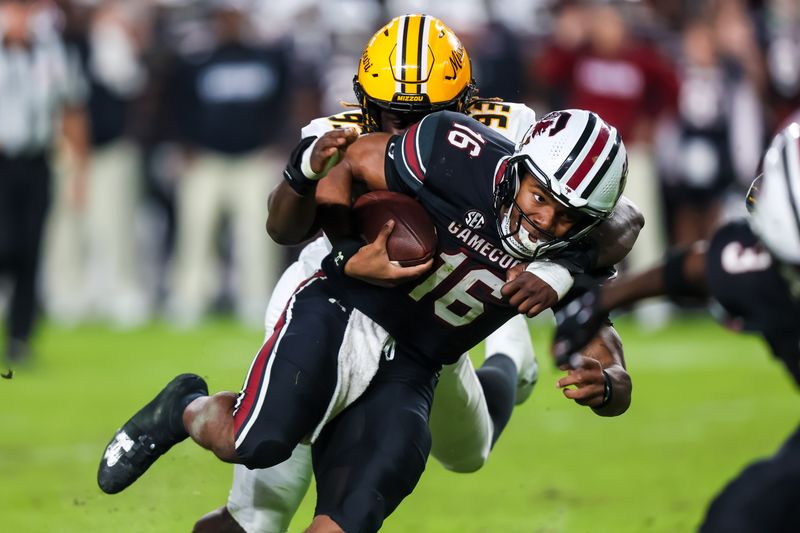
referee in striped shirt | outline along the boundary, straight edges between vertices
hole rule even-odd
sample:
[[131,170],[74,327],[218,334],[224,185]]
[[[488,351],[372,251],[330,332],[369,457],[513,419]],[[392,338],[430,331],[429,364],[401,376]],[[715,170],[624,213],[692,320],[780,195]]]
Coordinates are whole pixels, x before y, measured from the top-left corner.
[[0,0],[0,275],[10,280],[12,290],[7,312],[5,338],[5,356],[9,364],[17,363],[28,357],[30,337],[33,329],[36,310],[35,306],[41,237],[51,193],[49,157],[58,133],[62,130],[78,176],[71,192],[73,204],[76,208],[82,208],[88,147],[86,116],[83,107],[85,87],[77,62],[71,59],[52,20],[56,20],[48,3],[28,0]]

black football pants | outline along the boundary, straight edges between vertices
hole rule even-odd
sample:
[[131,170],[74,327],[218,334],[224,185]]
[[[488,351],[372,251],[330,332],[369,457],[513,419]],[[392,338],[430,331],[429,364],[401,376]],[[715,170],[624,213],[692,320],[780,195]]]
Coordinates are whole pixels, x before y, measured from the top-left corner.
[[0,276],[10,279],[12,288],[11,298],[7,318],[6,338],[10,340],[27,341],[33,329],[36,310],[36,282],[38,274],[42,233],[49,204],[51,191],[49,166],[45,156],[8,158],[0,155]]
[[796,532],[800,531],[800,507],[798,500],[800,493],[800,428],[797,429],[774,456],[751,464],[723,489],[710,505],[700,531],[704,533],[759,533]]

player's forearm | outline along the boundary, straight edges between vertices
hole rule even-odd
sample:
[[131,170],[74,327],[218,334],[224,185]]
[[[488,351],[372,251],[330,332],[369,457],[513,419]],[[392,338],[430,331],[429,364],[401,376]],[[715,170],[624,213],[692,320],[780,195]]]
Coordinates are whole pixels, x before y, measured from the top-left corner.
[[317,201],[316,195],[319,181],[324,175],[313,174],[313,169],[307,168],[312,149],[320,139],[311,136],[302,139],[291,153],[279,184],[272,192],[268,200],[268,215],[266,225],[267,232],[275,242],[286,245],[297,244],[311,236],[316,217]]
[[271,238],[279,244],[286,245],[298,244],[309,237],[312,231],[316,217],[317,202],[314,195],[299,195],[286,181],[282,181],[273,191],[270,195],[268,203],[268,216],[266,224],[266,229]]
[[608,326],[598,331],[598,336],[602,341],[603,346],[606,350],[601,362],[605,376],[608,381],[608,398],[602,406],[592,410],[598,415],[608,417],[621,415],[627,410],[631,403],[632,381],[625,367],[624,352],[621,338],[613,327]]
[[659,265],[640,274],[624,277],[613,281],[602,288],[600,296],[600,305],[603,310],[609,312],[646,298],[664,295],[663,267]]
[[605,326],[598,332],[589,344],[583,349],[583,355],[599,362],[605,379],[604,396],[602,404],[591,409],[598,415],[608,417],[621,415],[629,408],[631,400],[632,382],[626,369],[622,342],[620,336],[612,326]]
[[706,246],[704,242],[697,242],[687,249],[674,248],[669,251],[664,262],[642,273],[621,278],[610,283],[602,289],[600,296],[600,307],[607,312],[650,297],[665,296],[673,298],[688,297],[704,297],[707,292],[705,284],[705,260]]
[[279,244],[296,244],[311,237],[317,230],[315,222],[318,218],[318,206],[324,204],[340,204],[349,206],[352,175],[350,163],[337,164],[340,160],[342,151],[359,137],[354,129],[347,129],[330,131],[318,138],[311,136],[302,139],[292,152],[283,174],[283,180],[273,191],[269,199],[269,210],[266,227],[269,234]]

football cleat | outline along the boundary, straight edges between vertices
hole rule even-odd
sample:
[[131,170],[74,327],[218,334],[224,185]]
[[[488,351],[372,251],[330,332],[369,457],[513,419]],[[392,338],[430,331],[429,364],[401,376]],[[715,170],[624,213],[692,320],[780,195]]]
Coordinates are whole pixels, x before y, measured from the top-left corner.
[[97,478],[99,487],[107,494],[115,494],[125,489],[140,477],[156,460],[173,446],[188,437],[182,421],[183,411],[190,402],[200,396],[208,395],[207,385],[201,377],[194,374],[182,374],[173,379],[156,397],[141,409],[117,431],[107,446],[99,465]]

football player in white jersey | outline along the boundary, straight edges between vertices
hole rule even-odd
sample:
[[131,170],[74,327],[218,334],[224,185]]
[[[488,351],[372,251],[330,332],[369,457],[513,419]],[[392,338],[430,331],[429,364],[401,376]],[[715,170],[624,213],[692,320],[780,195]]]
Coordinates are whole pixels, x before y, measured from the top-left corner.
[[[300,131],[303,140],[293,154],[287,172],[301,167],[308,174],[312,159],[329,157],[344,136],[372,132],[400,133],[430,112],[447,109],[466,113],[496,130],[512,141],[519,141],[536,120],[534,111],[524,104],[477,98],[468,57],[456,35],[437,18],[423,15],[408,15],[395,18],[372,37],[361,57],[354,85],[359,107],[332,116],[315,119]],[[524,402],[530,395],[537,379],[537,364],[526,320],[519,314],[485,340],[486,360],[477,372],[465,353],[456,363],[442,370],[429,423],[433,436],[432,454],[446,469],[456,472],[473,472],[485,463],[492,447],[508,421],[514,405]],[[285,532],[311,481],[311,454],[309,445],[299,445],[288,461],[265,470],[249,470],[241,465],[234,465],[234,478],[227,505],[201,518],[194,527],[196,532]],[[304,248],[297,261],[286,270],[273,291],[264,321],[268,337],[296,286],[317,271],[331,248],[325,237],[319,237]],[[623,199],[602,234],[608,237],[598,247],[600,253],[594,264],[610,266],[621,260],[633,244],[644,221],[637,208]],[[541,301],[542,309],[551,306],[571,288],[573,280],[566,266],[541,260],[528,269],[542,280],[541,293],[532,297]],[[296,228],[301,237],[313,235],[317,228]],[[389,84],[386,77],[375,74],[391,72]]]

